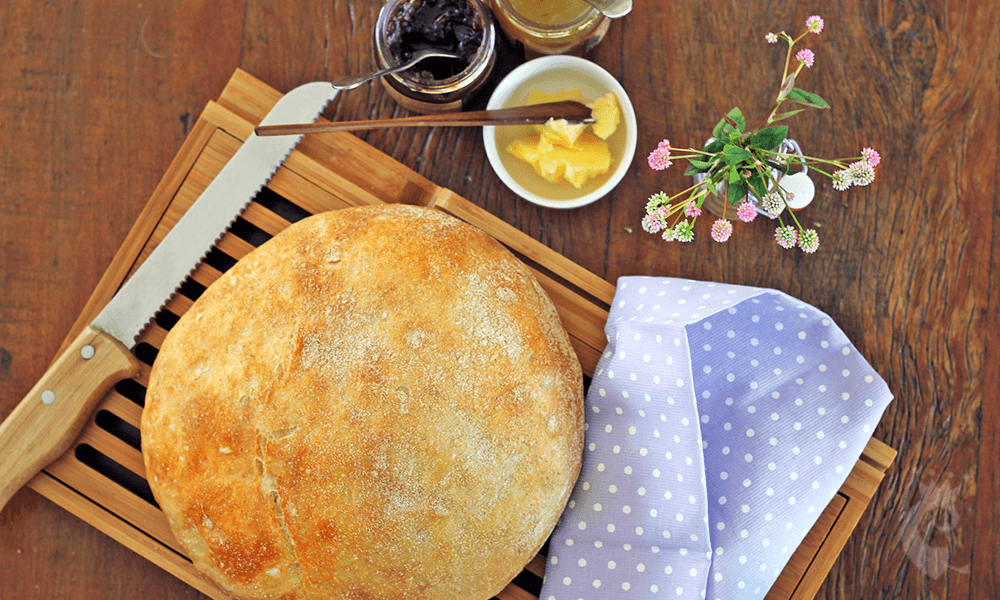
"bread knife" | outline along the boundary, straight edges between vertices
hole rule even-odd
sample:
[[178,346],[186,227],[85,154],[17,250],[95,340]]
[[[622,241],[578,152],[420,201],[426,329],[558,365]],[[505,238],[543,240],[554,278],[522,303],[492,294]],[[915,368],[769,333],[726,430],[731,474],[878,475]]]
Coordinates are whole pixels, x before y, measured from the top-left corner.
[[[139,375],[140,364],[130,350],[139,335],[289,155],[302,136],[262,137],[252,134],[130,279],[126,281],[96,317],[54,362],[0,426],[0,511],[20,487],[71,447],[99,402],[119,380]],[[298,87],[281,98],[262,121],[261,125],[292,124],[315,120],[337,92],[328,82],[312,82]]]

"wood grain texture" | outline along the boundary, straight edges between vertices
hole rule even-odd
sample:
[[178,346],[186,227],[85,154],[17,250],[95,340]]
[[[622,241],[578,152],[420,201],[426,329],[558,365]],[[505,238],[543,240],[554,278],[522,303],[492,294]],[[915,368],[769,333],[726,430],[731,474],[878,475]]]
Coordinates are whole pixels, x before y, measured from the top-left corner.
[[[515,198],[489,169],[479,131],[447,128],[365,132],[357,136],[439,185],[447,187],[607,280],[630,274],[681,276],[779,288],[829,313],[897,394],[875,435],[901,452],[817,598],[1000,598],[1000,417],[998,369],[986,350],[998,336],[998,296],[992,275],[998,221],[996,132],[1000,123],[1000,4],[995,2],[767,3],[668,1],[637,3],[632,14],[616,24],[590,58],[616,75],[630,95],[639,115],[639,150],[633,168],[609,199],[572,212],[542,209]],[[40,376],[198,117],[238,66],[281,90],[371,67],[369,35],[379,6],[375,0],[154,0],[135,5],[103,0],[0,3],[0,182],[0,416],[6,416]],[[638,227],[648,195],[682,188],[682,169],[651,172],[642,159],[665,136],[678,146],[701,143],[722,113],[737,105],[754,116],[766,110],[775,90],[782,54],[761,41],[767,30],[794,30],[816,12],[828,21],[823,35],[808,38],[818,63],[800,82],[832,103],[833,110],[801,114],[791,121],[792,135],[816,156],[843,156],[873,145],[885,157],[875,185],[839,193],[817,178],[818,198],[803,214],[821,227],[822,247],[811,257],[778,249],[765,223],[742,226],[726,246],[714,244],[705,232],[687,246],[664,244]],[[0,514],[0,590],[16,598],[202,597],[198,592],[34,492],[23,489]],[[341,94],[324,115],[333,120],[407,117],[375,84]]]

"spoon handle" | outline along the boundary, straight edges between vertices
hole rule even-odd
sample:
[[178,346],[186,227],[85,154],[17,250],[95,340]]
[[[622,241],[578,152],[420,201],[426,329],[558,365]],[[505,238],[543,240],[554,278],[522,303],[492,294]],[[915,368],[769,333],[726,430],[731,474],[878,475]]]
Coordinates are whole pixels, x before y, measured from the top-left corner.
[[560,119],[564,118],[574,123],[592,122],[591,109],[582,103],[571,101],[557,102],[495,110],[474,111],[454,113],[446,113],[391,119],[286,125],[259,126],[255,130],[256,136],[267,136],[338,131],[349,131],[399,127],[452,126],[483,126],[543,124],[550,118]]
[[404,70],[412,66],[412,61],[399,66],[392,67],[369,73],[361,74],[346,75],[332,80],[331,83],[334,88],[341,90],[347,90],[355,88],[364,83],[373,79]]
[[416,53],[407,61],[400,65],[384,69],[369,73],[357,75],[348,75],[337,78],[330,82],[335,89],[344,90],[352,89],[370,80],[390,74],[406,70],[427,58],[441,57],[446,58],[457,58],[457,55],[446,51],[431,49],[426,49]]
[[632,0],[584,0],[589,4],[601,12],[606,16],[613,19],[621,18],[628,14],[632,8]]

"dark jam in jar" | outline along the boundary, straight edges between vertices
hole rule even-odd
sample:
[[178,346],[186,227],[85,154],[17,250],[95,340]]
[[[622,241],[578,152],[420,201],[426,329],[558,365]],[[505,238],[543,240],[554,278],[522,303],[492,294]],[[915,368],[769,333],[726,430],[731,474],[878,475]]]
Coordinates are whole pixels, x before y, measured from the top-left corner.
[[482,20],[468,0],[410,0],[402,3],[389,19],[386,29],[386,40],[393,60],[398,64],[410,59],[415,52],[427,49],[437,49],[452,52],[459,55],[457,59],[435,57],[423,60],[409,72],[419,80],[444,80],[459,74],[469,66],[482,43],[484,35]]

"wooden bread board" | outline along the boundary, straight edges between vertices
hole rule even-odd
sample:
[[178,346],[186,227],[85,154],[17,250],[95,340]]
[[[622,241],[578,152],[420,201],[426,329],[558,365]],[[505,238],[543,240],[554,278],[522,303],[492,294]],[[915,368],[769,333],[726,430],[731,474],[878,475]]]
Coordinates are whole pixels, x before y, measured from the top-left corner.
[[[30,481],[30,487],[211,598],[223,600],[226,596],[197,572],[172,535],[146,484],[139,440],[139,427],[146,382],[155,354],[172,323],[190,307],[197,295],[240,257],[299,218],[322,211],[388,201],[433,207],[481,228],[507,246],[531,268],[556,305],[587,375],[592,375],[606,342],[603,330],[615,287],[449,190],[441,188],[346,132],[306,137],[244,213],[145,332],[133,351],[144,363],[140,376],[123,382],[106,396],[71,450]],[[64,342],[64,347],[86,326],[184,213],[245,140],[281,94],[242,71],[235,72],[219,99],[206,107]],[[788,563],[767,598],[812,599],[866,508],[897,452],[873,438],[845,483]],[[498,597],[502,600],[536,600],[545,567],[545,557],[539,554]]]

